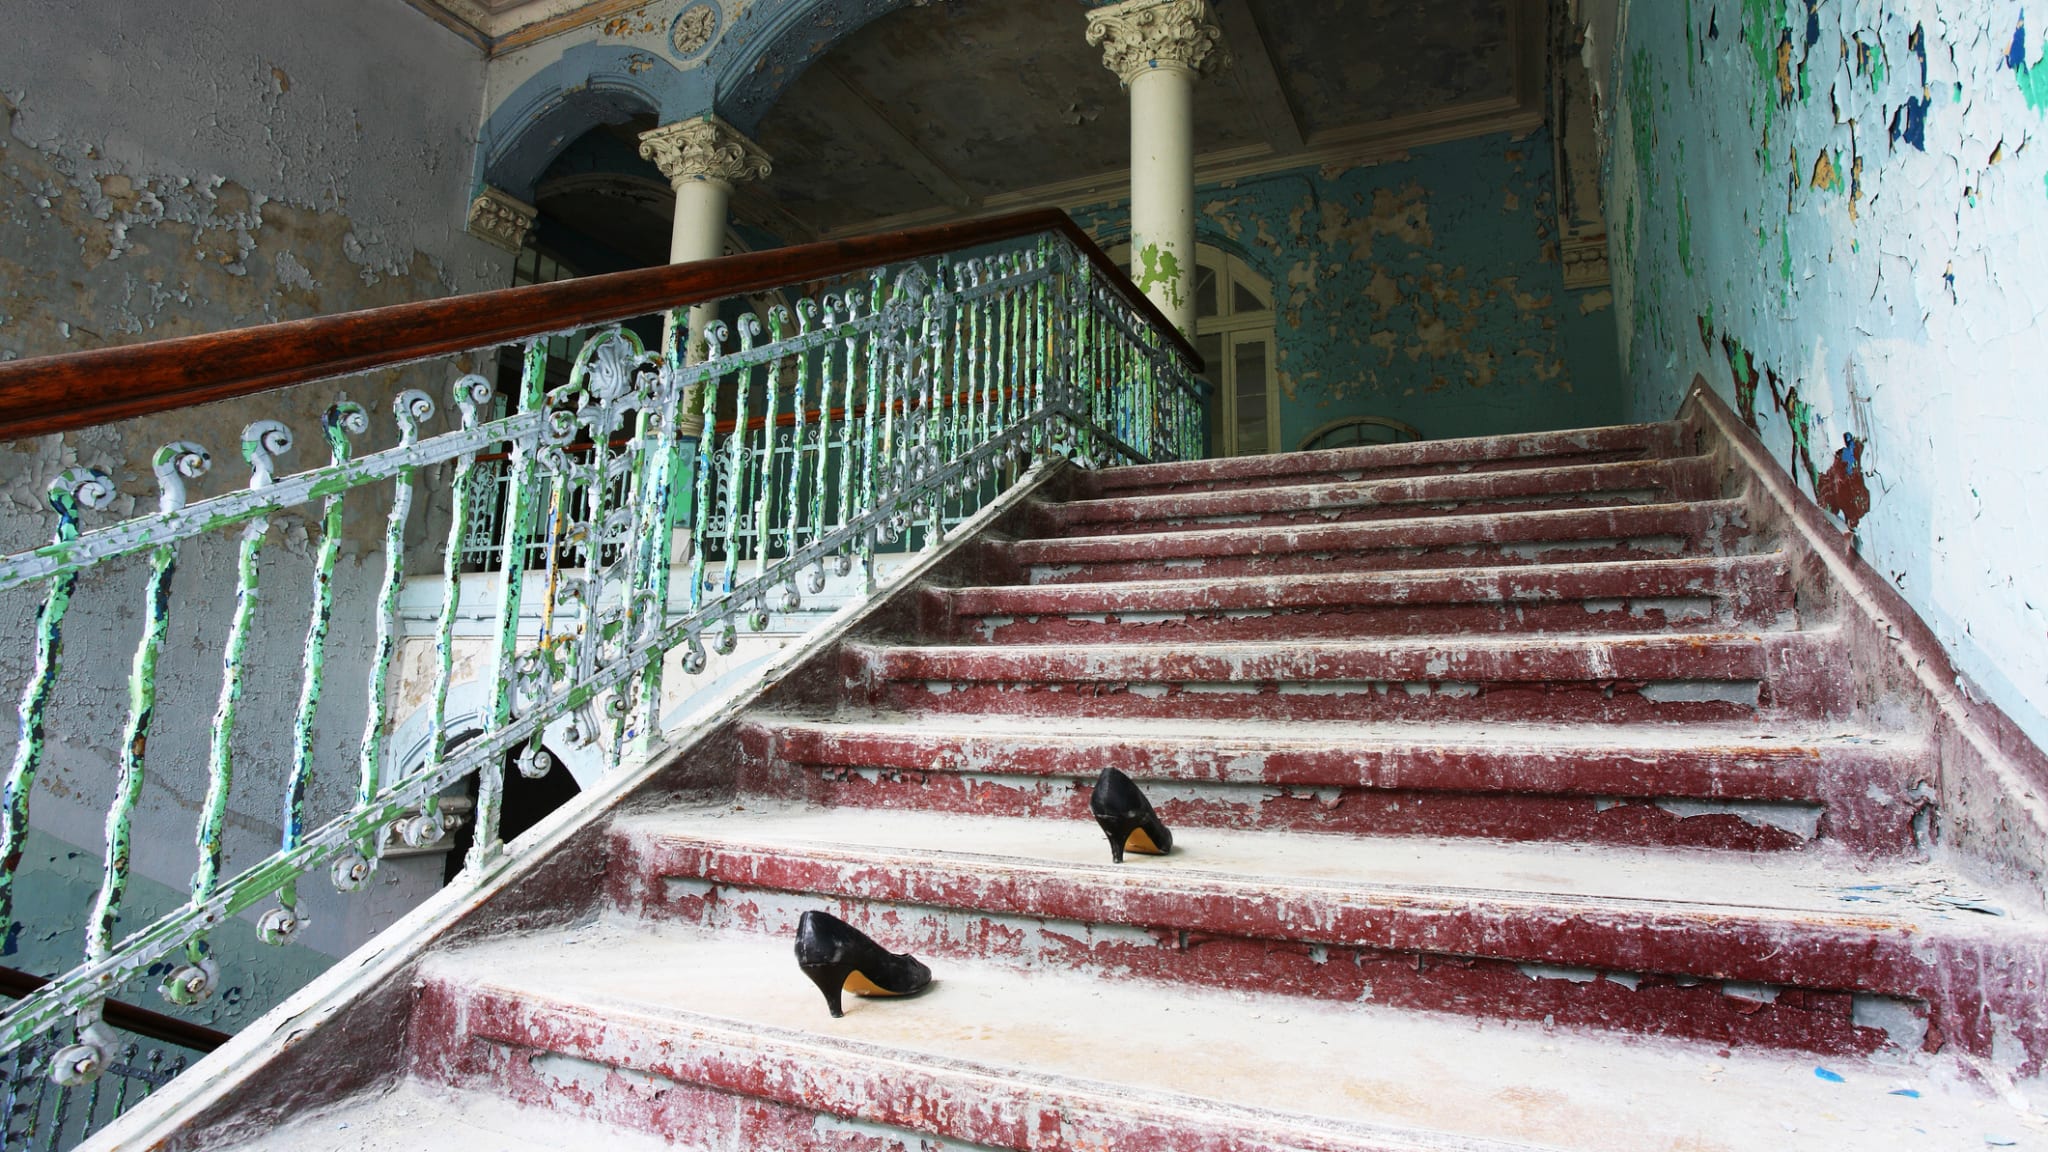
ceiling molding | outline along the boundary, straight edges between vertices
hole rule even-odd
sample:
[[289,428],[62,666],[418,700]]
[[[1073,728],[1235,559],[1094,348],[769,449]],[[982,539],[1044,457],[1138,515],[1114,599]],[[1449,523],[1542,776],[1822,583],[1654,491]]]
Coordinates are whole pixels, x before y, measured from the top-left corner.
[[1273,152],[1286,153],[1300,150],[1306,142],[1300,121],[1286,94],[1266,40],[1250,7],[1249,0],[1217,0],[1214,7],[1235,60],[1232,70],[1252,114]]
[[479,48],[488,57],[497,57],[549,38],[571,32],[608,18],[647,7],[647,0],[404,0],[409,5]]
[[[1396,159],[1416,148],[1499,133],[1533,131],[1545,122],[1540,100],[1523,101],[1516,97],[1503,97],[1312,135],[1300,151],[1281,153],[1264,144],[1204,153],[1196,158],[1196,184],[1210,185],[1303,167],[1353,167]],[[839,228],[815,231],[816,238],[826,240],[1045,207],[1073,210],[1123,198],[1128,194],[1129,170],[1124,168],[1092,176],[988,196],[974,210],[932,209],[871,220]]]

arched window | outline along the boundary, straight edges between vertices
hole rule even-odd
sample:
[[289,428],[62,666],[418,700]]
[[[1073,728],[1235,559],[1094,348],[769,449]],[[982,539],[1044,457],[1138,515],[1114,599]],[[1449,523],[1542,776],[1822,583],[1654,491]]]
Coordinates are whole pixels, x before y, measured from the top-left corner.
[[[1198,245],[1195,293],[1197,320],[1195,343],[1207,364],[1205,375],[1214,390],[1209,407],[1210,453],[1217,456],[1255,455],[1281,451],[1274,315],[1271,284],[1240,258],[1209,245]],[[1130,248],[1126,243],[1109,253],[1119,265],[1128,265]]]

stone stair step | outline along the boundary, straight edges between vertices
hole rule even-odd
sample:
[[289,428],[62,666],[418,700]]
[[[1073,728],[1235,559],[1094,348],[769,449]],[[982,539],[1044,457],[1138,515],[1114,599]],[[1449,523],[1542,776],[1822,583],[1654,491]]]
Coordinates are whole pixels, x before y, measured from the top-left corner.
[[1179,532],[986,542],[983,548],[1000,569],[1013,572],[1021,583],[1061,583],[1306,574],[1345,570],[1487,567],[1504,565],[1666,559],[1680,555],[1725,555],[1737,552],[1749,534],[1743,504],[1734,499],[1656,505],[1418,517],[1398,521],[1239,528],[1212,528]]
[[1133,1147],[1173,1152],[1502,1151],[1538,1147],[1586,1152],[1669,1152],[1705,1148],[1920,1150],[2033,1137],[2032,1120],[1944,1058],[1902,1064],[1831,1057],[1821,1078],[1811,1057],[1713,1050],[1675,1042],[1631,1042],[1559,1028],[1464,1020],[1357,1005],[1274,999],[1229,981],[1209,990],[1021,971],[994,963],[948,961],[925,996],[899,1001],[855,1001],[834,1021],[790,958],[788,939],[603,922],[497,941],[429,959],[418,979],[419,1012],[444,1026],[411,1031],[415,1076],[581,1113],[699,1147],[855,1152],[982,1147],[1061,1152]]
[[1479,836],[1513,839],[1772,850],[1826,842],[1869,856],[1918,852],[1916,825],[1927,812],[1931,755],[1919,736],[1708,725],[1579,727],[1524,725],[1402,727],[1338,723],[1246,725],[1208,721],[881,714],[821,720],[766,714],[745,719],[739,731],[752,769],[740,781],[745,791],[818,804],[1074,820],[1087,818],[1088,792],[1101,769],[1114,766],[1139,781],[1170,825],[1378,835]]
[[1314,477],[1357,478],[1445,474],[1679,455],[1681,430],[1675,423],[1658,423],[1558,432],[1438,440],[1127,467],[1088,472],[1077,480],[1077,490],[1086,497],[1134,496],[1171,492],[1218,491],[1303,482]]
[[[1004,961],[1025,968],[1219,986],[1235,971],[1260,972],[1259,992],[1500,1018],[1534,1019],[1730,1044],[1796,1047],[1831,1053],[1957,1046],[1983,1056],[2041,986],[2048,933],[2030,919],[1970,910],[1987,898],[1952,873],[1927,864],[1872,864],[1832,858],[1824,868],[1798,854],[1748,854],[1184,828],[1171,855],[1114,865],[1093,821],[1053,822],[921,812],[806,807],[750,797],[736,807],[680,809],[619,819],[611,830],[607,885],[614,908],[639,916],[787,936],[802,909],[822,907],[922,955]],[[2018,1038],[2037,1051],[2041,1035]]]
[[672,1152],[674,1145],[656,1133],[623,1129],[591,1114],[580,1115],[561,1098],[517,1101],[496,1088],[461,1088],[407,1076],[384,1090],[358,1094],[316,1111],[296,1113],[279,1124],[248,1133],[233,1145],[244,1152],[587,1152]]
[[1353,571],[1291,576],[926,589],[928,618],[941,637],[992,643],[1077,643],[1296,638],[1496,632],[1700,630],[1738,626],[1782,626],[1791,624],[1789,565],[1782,552],[1734,557],[1687,557],[1669,560],[1417,570]]
[[1831,629],[1793,632],[1413,637],[1252,643],[1048,645],[929,645],[848,644],[840,656],[848,682],[866,687],[868,704],[918,712],[1313,720],[1469,719],[1550,721],[1739,720],[1765,716],[1829,717],[1840,713],[1849,685]]
[[1324,481],[1209,493],[1175,493],[1036,504],[1031,511],[1034,528],[1040,535],[1061,537],[1134,531],[1182,531],[1226,524],[1284,525],[1393,520],[1458,511],[1470,514],[1670,502],[1708,498],[1718,494],[1710,457],[1687,457],[1345,482]]

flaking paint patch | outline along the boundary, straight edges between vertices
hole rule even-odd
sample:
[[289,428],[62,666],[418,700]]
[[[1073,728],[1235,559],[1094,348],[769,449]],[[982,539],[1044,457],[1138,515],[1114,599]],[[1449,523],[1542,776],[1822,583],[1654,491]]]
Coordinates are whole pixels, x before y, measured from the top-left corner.
[[[1308,432],[1340,416],[1375,415],[1407,421],[1431,438],[1613,423],[1618,417],[1612,341],[1599,314],[1611,306],[1612,296],[1564,290],[1555,238],[1555,191],[1548,139],[1540,133],[1519,140],[1502,135],[1435,146],[1370,166],[1294,170],[1202,188],[1197,198],[1199,238],[1239,255],[1273,285],[1277,344],[1273,365],[1281,395],[1281,448],[1291,448]],[[1094,235],[1112,240],[1126,232],[1121,204],[1076,212],[1077,220]]]
[[[1851,533],[1853,546],[1929,621],[1967,679],[2040,742],[2048,737],[2048,539],[2037,520],[2042,469],[2028,440],[2048,417],[2032,381],[2048,351],[2042,319],[2048,304],[2048,242],[2038,225],[2048,179],[2048,154],[2038,142],[2048,117],[2048,78],[2018,5],[1977,0],[1932,9],[1898,0],[1743,0],[1731,21],[1731,5],[1631,5],[1625,32],[1601,66],[1610,214],[1623,222],[1614,275],[1634,415],[1668,417],[1697,373],[1728,399],[1790,475]],[[1686,226],[1670,189],[1712,183],[1719,205],[1709,212],[1696,197]],[[1793,99],[1785,101],[1778,49],[1790,39]],[[1682,227],[1692,229],[1692,275],[1674,253]]]

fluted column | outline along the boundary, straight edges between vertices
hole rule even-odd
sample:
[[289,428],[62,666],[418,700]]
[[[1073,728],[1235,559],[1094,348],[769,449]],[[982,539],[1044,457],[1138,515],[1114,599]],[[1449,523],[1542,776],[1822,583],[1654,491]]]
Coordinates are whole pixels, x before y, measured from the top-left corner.
[[1131,273],[1138,285],[1183,332],[1192,335],[1195,325],[1194,279],[1195,253],[1192,98],[1194,78],[1224,61],[1220,29],[1207,0],[1128,0],[1088,14],[1087,42],[1102,49],[1105,65],[1118,75],[1131,97]]
[[[652,161],[670,180],[676,194],[671,240],[670,263],[679,263],[722,256],[730,197],[735,183],[766,178],[773,170],[769,159],[758,146],[713,114],[653,128],[640,136],[640,155]],[[689,354],[693,361],[700,357],[703,333],[715,314],[716,304],[703,304],[691,310]]]

